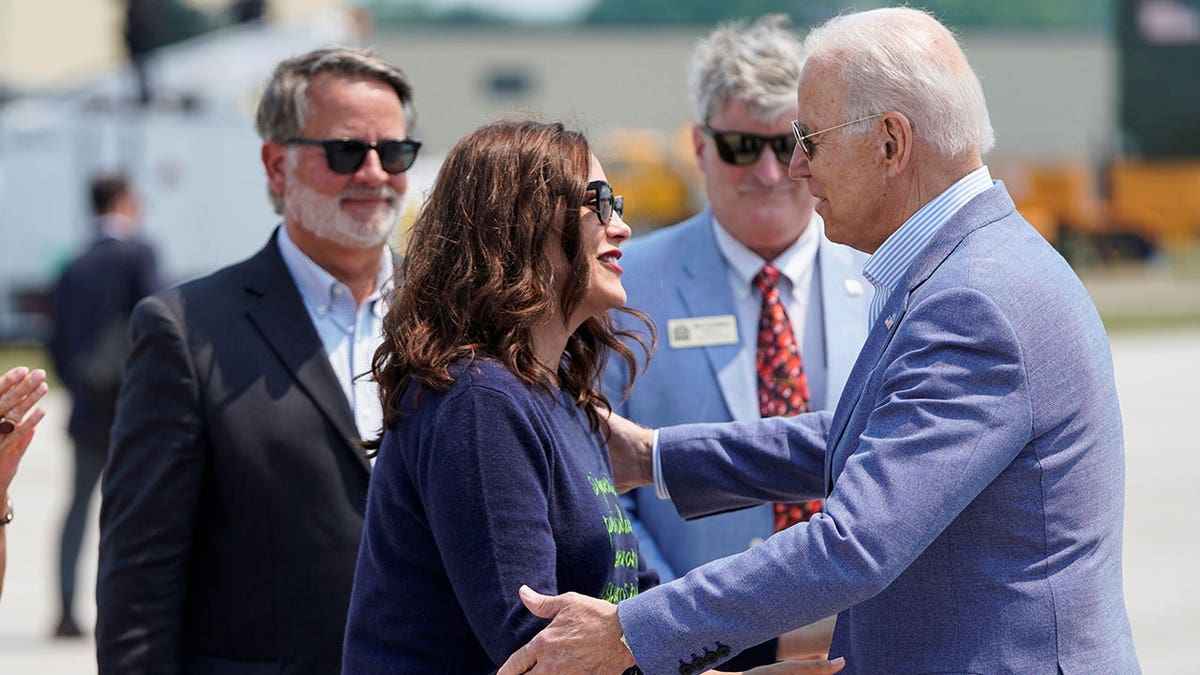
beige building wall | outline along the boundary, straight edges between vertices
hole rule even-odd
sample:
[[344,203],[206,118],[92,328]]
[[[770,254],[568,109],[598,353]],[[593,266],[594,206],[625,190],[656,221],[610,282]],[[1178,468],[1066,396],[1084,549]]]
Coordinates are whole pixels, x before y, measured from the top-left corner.
[[124,60],[121,33],[123,3],[118,0],[0,0],[0,81],[18,88],[44,89],[81,80],[111,68]]
[[[641,28],[546,29],[520,28],[392,30],[378,33],[370,40],[381,54],[404,69],[413,81],[420,118],[418,132],[431,148],[445,149],[464,134],[484,122],[514,110],[531,110],[596,134],[616,127],[644,127],[667,131],[691,119],[683,71],[694,44],[706,29],[645,29]],[[994,156],[1096,159],[1113,151],[1116,107],[1115,52],[1106,35],[970,33],[962,37],[968,55],[983,84],[998,141]],[[489,87],[494,78],[523,77],[529,88],[511,96],[498,95]]]

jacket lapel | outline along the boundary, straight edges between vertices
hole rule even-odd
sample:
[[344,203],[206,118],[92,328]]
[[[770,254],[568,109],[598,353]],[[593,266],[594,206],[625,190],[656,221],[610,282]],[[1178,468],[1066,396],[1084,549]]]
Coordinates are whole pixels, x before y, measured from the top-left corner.
[[248,277],[245,287],[248,301],[246,315],[292,375],[300,388],[316,405],[346,441],[345,447],[367,472],[371,468],[363,450],[354,443],[358,435],[351,410],[293,280],[284,263],[273,235],[265,248],[256,255],[251,268],[255,273]]
[[1002,183],[996,180],[994,186],[968,202],[944,224],[912,262],[902,281],[888,300],[871,330],[845,388],[846,394],[839,402],[832,421],[825,460],[826,495],[832,490],[837,456],[856,447],[857,438],[848,439],[843,449],[843,440],[851,417],[864,396],[866,384],[903,320],[912,293],[921,286],[952,253],[962,240],[972,232],[1011,213],[1016,208]]
[[[721,315],[737,315],[736,306],[725,271],[725,265],[712,232],[711,210],[705,210],[695,237],[690,238],[680,252],[681,272],[675,290],[690,317],[703,317]],[[754,338],[748,327],[738,325],[739,343],[702,347],[713,376],[734,421],[758,419],[757,392],[746,389],[755,382],[754,373],[747,371],[744,361],[740,362],[736,357],[746,340]]]

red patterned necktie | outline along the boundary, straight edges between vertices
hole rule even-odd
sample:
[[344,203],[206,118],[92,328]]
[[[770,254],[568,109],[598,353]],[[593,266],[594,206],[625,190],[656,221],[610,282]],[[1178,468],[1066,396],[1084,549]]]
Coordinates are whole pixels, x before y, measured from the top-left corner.
[[[757,342],[757,372],[760,416],[765,417],[795,415],[809,410],[809,391],[798,344],[785,309],[779,298],[778,281],[780,270],[767,263],[752,281],[762,294],[762,303]],[[774,503],[774,530],[779,531],[799,522],[807,520],[822,507],[821,499],[799,504]]]

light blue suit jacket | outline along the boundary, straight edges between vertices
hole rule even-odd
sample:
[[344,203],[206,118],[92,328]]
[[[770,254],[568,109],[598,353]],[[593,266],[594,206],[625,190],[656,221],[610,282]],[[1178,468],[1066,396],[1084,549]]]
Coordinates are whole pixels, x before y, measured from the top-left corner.
[[846,673],[1139,673],[1123,597],[1121,562],[1124,474],[1122,428],[1109,347],[1103,326],[1085,289],[1063,259],[1020,217],[1002,184],[996,184],[957,213],[919,254],[873,328],[834,414],[823,412],[757,422],[665,428],[660,436],[664,475],[679,512],[692,517],[793,496],[823,483],[828,494],[823,513],[740,555],[714,562],[621,604],[618,612],[632,651],[646,673],[674,673],[705,653],[732,653],[784,631],[840,611],[830,655],[847,657]]
[[[747,343],[753,351],[757,326],[739,326],[739,344],[672,349],[665,332],[670,319],[736,314],[736,305],[727,275],[727,265],[714,240],[711,210],[706,210],[691,219],[633,240],[624,248],[622,282],[628,294],[627,304],[648,313],[659,328],[659,343],[646,372],[639,376],[628,400],[621,401],[627,374],[623,360],[610,358],[605,387],[617,413],[651,427],[697,422],[745,421],[759,418],[753,359],[738,361],[734,357]],[[667,582],[710,560],[745,551],[752,541],[763,541],[773,533],[772,508],[765,505],[690,522],[683,521],[670,502],[656,498],[652,487],[636,490],[626,501],[644,559]],[[821,293],[825,350],[824,387],[829,407],[837,401],[867,333],[868,311],[874,288],[860,274],[867,255],[824,239],[821,219],[814,215],[812,223],[820,235],[813,285]],[[625,327],[641,327],[619,316],[617,321]]]

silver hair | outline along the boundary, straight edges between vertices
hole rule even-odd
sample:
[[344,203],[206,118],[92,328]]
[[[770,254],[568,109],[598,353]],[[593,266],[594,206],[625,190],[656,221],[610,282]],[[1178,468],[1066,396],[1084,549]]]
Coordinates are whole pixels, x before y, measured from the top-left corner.
[[748,27],[743,22],[725,23],[697,42],[687,67],[687,84],[695,122],[704,124],[724,110],[729,103],[736,101],[745,104],[752,116],[767,123],[794,108],[797,84],[804,60],[802,45],[797,35],[784,27],[788,18],[780,14],[763,16]]
[[[809,32],[804,44],[810,59],[833,65],[840,74],[848,96],[848,109],[842,112],[848,120],[896,110],[909,118],[917,135],[927,141],[945,156],[956,157],[968,152],[986,153],[995,145],[995,138],[980,81],[971,68],[954,34],[930,13],[906,7],[894,7],[838,16]],[[847,129],[866,129],[865,123]]]
[[[407,77],[400,69],[375,56],[370,50],[339,47],[324,47],[284,60],[277,66],[265,85],[256,113],[256,128],[262,140],[282,143],[301,134],[306,122],[307,86],[318,75],[326,72],[340,77],[373,79],[391,86],[395,91],[405,111],[407,130],[411,132],[417,116],[412,102],[413,92]],[[283,198],[268,188],[268,194],[277,213],[283,214]]]

